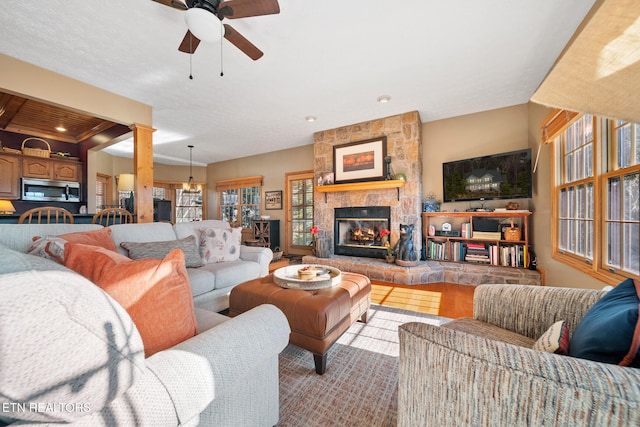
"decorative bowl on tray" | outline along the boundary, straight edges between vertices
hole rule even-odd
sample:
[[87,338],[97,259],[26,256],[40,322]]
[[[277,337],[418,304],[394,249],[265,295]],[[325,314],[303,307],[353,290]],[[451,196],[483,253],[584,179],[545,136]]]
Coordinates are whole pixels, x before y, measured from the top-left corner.
[[304,264],[300,265],[291,265],[275,270],[273,274],[273,279],[275,283],[284,288],[308,290],[314,290],[328,288],[337,285],[341,280],[341,274],[340,270],[330,266],[309,264]]

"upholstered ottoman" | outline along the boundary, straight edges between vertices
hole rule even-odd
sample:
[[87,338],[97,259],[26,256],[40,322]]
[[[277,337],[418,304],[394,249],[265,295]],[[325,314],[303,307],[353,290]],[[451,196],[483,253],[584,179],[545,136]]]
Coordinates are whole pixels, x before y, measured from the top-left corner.
[[357,320],[365,321],[370,304],[371,284],[367,277],[360,274],[343,272],[341,282],[333,287],[317,290],[285,289],[273,282],[273,274],[243,283],[233,288],[230,294],[229,313],[232,317],[265,303],[273,304],[283,311],[288,320],[291,330],[289,342],[313,353],[316,373],[321,374],[325,373],[328,348]]

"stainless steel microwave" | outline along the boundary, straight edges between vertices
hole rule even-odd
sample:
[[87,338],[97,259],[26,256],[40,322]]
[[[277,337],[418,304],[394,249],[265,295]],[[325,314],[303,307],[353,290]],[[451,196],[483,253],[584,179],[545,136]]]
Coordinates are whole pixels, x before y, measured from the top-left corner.
[[80,202],[80,183],[78,182],[43,179],[22,178],[21,199],[25,201],[47,201],[70,202]]

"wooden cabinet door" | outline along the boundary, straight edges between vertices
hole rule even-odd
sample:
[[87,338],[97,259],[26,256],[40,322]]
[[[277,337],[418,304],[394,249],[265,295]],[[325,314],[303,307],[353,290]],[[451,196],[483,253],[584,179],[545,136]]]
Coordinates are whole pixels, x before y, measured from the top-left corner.
[[54,179],[68,181],[79,181],[79,165],[76,163],[58,162],[53,163]]
[[30,158],[23,158],[23,171],[22,173],[24,177],[39,178],[49,179],[53,178],[53,168],[51,160],[42,158],[32,157]]
[[20,167],[19,158],[14,156],[6,156],[0,155],[0,198],[5,199],[19,199],[20,195],[19,187],[20,183]]

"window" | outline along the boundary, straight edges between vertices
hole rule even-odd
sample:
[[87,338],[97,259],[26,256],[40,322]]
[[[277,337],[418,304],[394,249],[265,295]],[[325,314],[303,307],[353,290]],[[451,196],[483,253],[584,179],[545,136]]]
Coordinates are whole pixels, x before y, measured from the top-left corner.
[[260,213],[262,176],[244,178],[220,181],[216,182],[216,188],[219,193],[220,219],[229,222],[232,227],[253,228],[253,219],[259,219]]
[[[564,116],[556,111],[555,124],[548,121],[542,133],[555,144],[554,157],[555,182],[554,187],[553,227],[555,235],[553,251],[555,258],[590,274],[608,283],[617,284],[624,277],[640,278],[640,125],[618,120],[611,120],[585,114],[568,113]],[[556,129],[555,135],[545,133],[550,125]]]
[[310,230],[313,225],[313,217],[314,213],[313,204],[314,179],[312,171],[295,173],[290,173],[286,175],[286,184],[287,182],[286,196],[287,204],[291,207],[287,210],[286,247],[287,254],[310,254],[311,250],[310,245],[312,241],[312,237]]
[[638,249],[640,238],[640,186],[639,182],[640,168],[640,125],[621,121],[612,121],[612,148],[609,152],[609,158],[614,160],[610,166],[611,172],[605,174],[603,178],[605,180],[607,212],[604,221],[606,225],[605,231],[606,253],[605,266],[611,271],[620,271],[634,275],[640,275],[640,253]]
[[111,202],[111,176],[102,174],[96,174],[96,210],[100,210],[109,207]]
[[589,261],[593,260],[593,231],[594,209],[593,201],[594,193],[594,187],[593,164],[594,160],[593,151],[593,120],[591,116],[585,115],[570,125],[560,137],[560,141],[556,144],[557,158],[561,159],[560,165],[562,170],[560,175],[561,179],[557,188],[559,192],[559,210],[558,233],[560,250],[582,257]]
[[170,220],[173,222],[184,222],[197,221],[206,218],[206,185],[203,183],[196,183],[202,187],[201,193],[183,193],[183,183],[162,181],[158,180],[154,182],[153,192],[154,208],[154,217],[157,220]]
[[198,221],[203,219],[203,192],[195,193],[185,193],[181,187],[175,189],[176,199],[176,223],[183,222]]
[[166,190],[168,190],[164,187],[161,187],[155,186],[155,182],[154,184],[153,191],[153,199],[161,200],[165,200],[166,198]]

